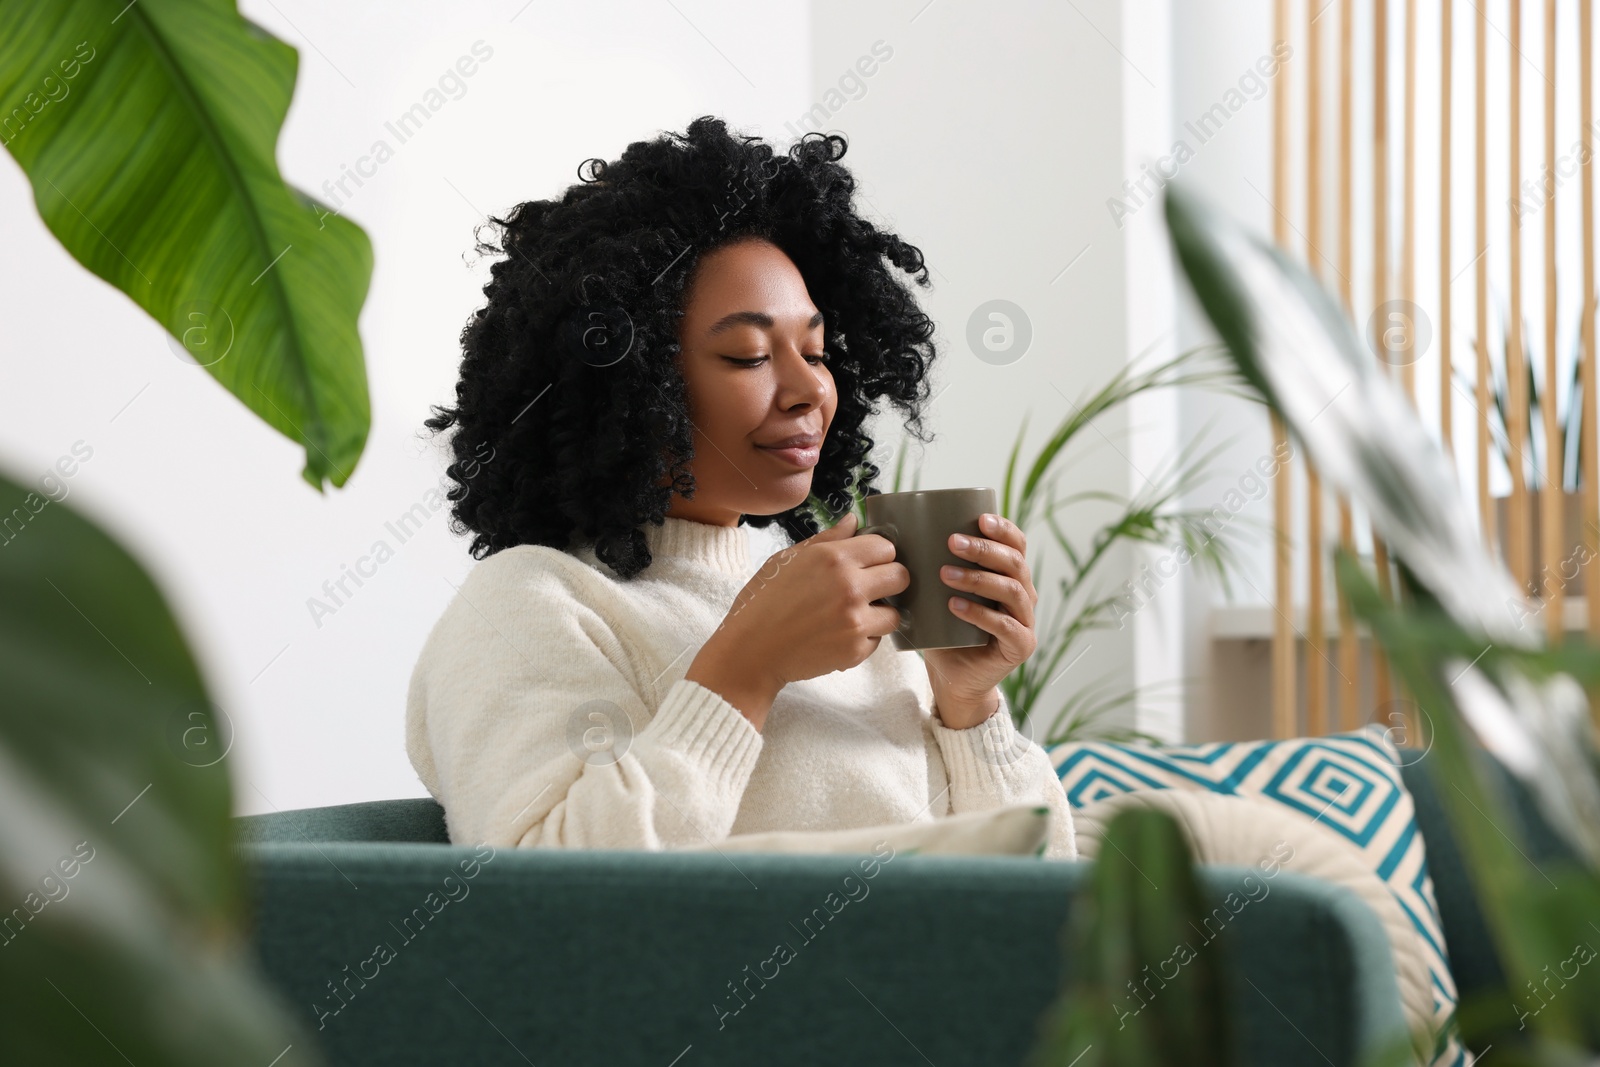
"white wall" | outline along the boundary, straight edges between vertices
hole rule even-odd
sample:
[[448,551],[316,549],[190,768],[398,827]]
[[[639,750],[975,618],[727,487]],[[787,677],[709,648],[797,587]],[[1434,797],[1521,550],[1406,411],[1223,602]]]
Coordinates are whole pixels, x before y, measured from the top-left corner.
[[[878,39],[894,47],[893,59],[829,123],[852,141],[846,161],[856,169],[867,209],[925,253],[934,285],[922,302],[939,327],[940,362],[929,423],[940,435],[922,458],[922,487],[1002,484],[1005,462],[1025,415],[1029,418],[1022,456],[1031,457],[1076,403],[1126,363],[1136,340],[1148,341],[1141,290],[1170,299],[1170,283],[1158,261],[1133,260],[1104,203],[1125,178],[1129,115],[1160,120],[1166,108],[1163,44],[1148,55],[1127,40],[1122,6],[1111,1],[990,5],[914,1],[872,5],[816,0],[812,68],[818,87],[829,85]],[[1128,457],[1136,453],[1126,408],[1105,419],[1074,448],[1087,447],[1063,487],[1126,493],[1138,488]],[[1045,691],[1038,714],[1053,713],[1068,692],[1099,681],[1124,690],[1135,681],[1135,627],[1094,635],[1085,655]],[[1002,365],[981,360],[967,341],[968,323],[996,298],[1018,305],[1032,328],[1031,345],[1021,357]],[[1062,570],[1042,526],[1029,542],[1036,573],[1044,556],[1048,586]],[[1068,513],[1067,533],[1080,541],[1107,511],[1093,506]],[[1128,560],[1119,553],[1107,565],[1125,577]],[[894,442],[900,433],[884,419],[880,439]],[[1161,18],[1143,28],[1162,33]],[[1165,672],[1182,670],[1174,656]],[[1165,4],[1136,5],[1157,13]],[[1133,64],[1151,76],[1148,86]]]
[[[1169,741],[1181,740],[1185,728],[1182,683],[1184,585],[1177,579],[1175,553],[1140,545],[1127,564],[1138,610],[1129,623],[1134,644],[1133,683],[1140,695],[1133,721],[1140,730]],[[1165,0],[1145,0],[1122,6],[1123,181],[1131,184],[1176,165],[1173,149],[1172,15]],[[1125,247],[1125,320],[1127,357],[1141,367],[1171,358],[1180,351],[1175,302],[1175,264],[1160,202],[1150,198],[1134,205],[1126,187],[1118,187],[1105,198],[1105,218],[1114,220]],[[1180,415],[1181,391],[1169,389],[1142,393],[1129,403],[1130,439],[1125,460],[1130,494],[1153,492],[1170,477],[1187,448]],[[1144,589],[1156,591],[1146,602]]]
[[[616,157],[626,145],[709,112],[772,137],[811,100],[806,8],[798,1],[757,6],[685,0],[584,5],[498,3],[345,3],[244,0],[244,15],[300,49],[300,79],[278,151],[287,180],[328,200],[322,184],[367,154],[389,120],[410,106],[480,38],[494,54],[431,121],[343,203],[343,212],[366,229],[375,246],[376,274],[361,319],[373,411],[372,436],[347,487],[318,496],[299,476],[303,455],[197,368],[176,358],[162,330],[126,297],[79,267],[40,223],[26,179],[9,155],[0,154],[0,313],[7,324],[0,395],[0,462],[13,477],[34,481],[80,438],[94,453],[70,481],[70,500],[128,544],[166,590],[199,654],[215,699],[235,724],[236,809],[244,813],[425,793],[404,754],[404,699],[410,670],[422,642],[472,562],[441,509],[403,546],[384,529],[441,479],[445,460],[417,435],[430,405],[453,399],[461,327],[480,300],[488,266],[471,255],[474,224],[520,200],[549,197],[576,180],[575,168],[586,156]],[[337,613],[314,624],[306,602],[382,537],[398,551]]]
[[[1244,97],[1245,102],[1218,130],[1207,129],[1204,141],[1187,127],[1223,99],[1273,46],[1271,0],[1211,0],[1201,3],[1173,5],[1173,129],[1194,153],[1175,179],[1266,236],[1271,234],[1271,164],[1273,105],[1271,86],[1258,98]],[[1214,475],[1196,486],[1184,501],[1188,508],[1205,509],[1223,505],[1229,491],[1241,492],[1247,501],[1225,529],[1241,543],[1244,567],[1231,586],[1236,601],[1269,603],[1273,596],[1270,542],[1272,503],[1270,492],[1254,495],[1251,476],[1259,459],[1272,453],[1268,420],[1261,406],[1208,390],[1190,389],[1181,399],[1181,435],[1189,449],[1223,445],[1213,464]],[[1183,571],[1184,704],[1192,719],[1207,699],[1207,617],[1212,608],[1226,599],[1218,584],[1192,565]],[[1180,276],[1178,286],[1180,347],[1187,348],[1216,339]],[[1302,65],[1289,67],[1290,78],[1301,76]]]

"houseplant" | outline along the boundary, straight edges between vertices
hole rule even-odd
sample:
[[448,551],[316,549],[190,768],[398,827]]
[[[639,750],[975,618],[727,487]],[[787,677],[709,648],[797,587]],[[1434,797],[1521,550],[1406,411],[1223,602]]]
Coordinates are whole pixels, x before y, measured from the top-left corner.
[[[1579,446],[1582,431],[1583,405],[1575,401],[1580,397],[1579,356],[1583,331],[1575,331],[1573,349],[1566,363],[1570,370],[1563,409],[1559,392],[1548,401],[1557,405],[1559,458],[1553,463],[1547,453],[1543,422],[1546,400],[1534,368],[1538,360],[1529,354],[1524,360],[1525,381],[1522,390],[1522,419],[1527,435],[1522,461],[1529,518],[1530,594],[1543,598],[1549,586],[1559,581],[1567,595],[1584,595],[1582,571],[1567,559],[1583,543],[1582,494]],[[1486,413],[1493,452],[1509,473],[1511,465],[1508,417],[1511,402],[1507,371],[1510,334],[1504,330],[1488,352],[1490,408]],[[1563,499],[1562,560],[1543,560],[1541,493],[1558,480]],[[1494,497],[1495,540],[1503,557],[1510,521],[1510,495]],[[1464,395],[1473,396],[1472,384],[1459,368],[1454,377]],[[1522,352],[1534,353],[1526,318],[1522,327]],[[1502,322],[1510,317],[1502,312]]]
[[369,287],[373,261],[370,243],[361,229],[284,183],[276,165],[276,142],[294,90],[298,57],[294,49],[241,17],[230,0],[41,0],[0,7],[0,138],[28,177],[42,221],[83,266],[127,295],[171,334],[178,348],[266,423],[305,448],[304,479],[319,490],[328,482],[342,487],[357,463],[367,436],[370,412],[357,318]]

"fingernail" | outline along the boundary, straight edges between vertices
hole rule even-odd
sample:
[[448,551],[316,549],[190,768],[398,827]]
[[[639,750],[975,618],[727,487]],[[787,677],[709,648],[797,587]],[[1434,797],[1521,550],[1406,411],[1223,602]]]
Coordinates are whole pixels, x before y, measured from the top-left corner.
[[965,598],[953,598],[954,601],[953,606],[955,610],[963,612],[967,611],[970,605]]
[[964,576],[965,572],[962,568],[946,565],[941,568],[941,574],[945,579],[958,580]]
[[970,543],[969,538],[964,535],[958,534],[953,536],[952,542],[955,548],[959,550],[968,548]]
[[997,525],[997,521],[994,515],[986,513],[981,516],[982,525],[985,529],[994,530]]

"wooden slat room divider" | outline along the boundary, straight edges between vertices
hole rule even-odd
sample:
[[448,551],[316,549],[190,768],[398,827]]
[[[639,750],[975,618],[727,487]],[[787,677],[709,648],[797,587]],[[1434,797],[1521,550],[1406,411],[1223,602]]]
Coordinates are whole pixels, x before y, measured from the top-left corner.
[[[1384,0],[1307,0],[1298,20],[1290,0],[1275,0],[1274,37],[1295,47],[1274,83],[1274,239],[1335,291],[1358,326],[1421,412],[1436,403],[1439,441],[1477,497],[1482,535],[1542,606],[1540,622],[1554,641],[1568,631],[1568,581],[1580,574],[1585,604],[1573,623],[1600,635],[1600,448],[1596,434],[1592,0],[1477,0],[1458,14],[1454,0]],[[1330,587],[1324,486],[1302,454],[1303,482],[1287,462],[1274,480],[1274,612],[1271,723],[1275,735],[1321,734],[1379,720],[1417,732],[1421,725],[1373,648],[1365,648],[1343,597]],[[1419,256],[1418,145],[1438,170],[1435,248]],[[1523,328],[1523,245],[1536,243],[1542,267],[1543,331]],[[1523,82],[1544,88],[1526,103],[1538,110],[1543,172],[1524,181]],[[1458,30],[1473,34],[1472,121],[1458,117],[1453,95],[1466,88],[1457,65]],[[1372,531],[1367,558],[1386,597],[1397,595],[1396,576],[1382,541]],[[1336,499],[1338,545],[1353,549],[1366,525],[1343,498]],[[1582,317],[1570,340],[1576,366],[1561,359],[1563,297]],[[1437,358],[1436,397],[1419,395],[1417,363],[1426,356]],[[1451,241],[1460,203],[1471,196],[1471,247]],[[1419,262],[1438,285],[1432,307],[1419,308]],[[1563,235],[1580,230],[1581,270],[1562,259]],[[1492,158],[1510,190],[1503,213],[1491,199]],[[1370,103],[1365,151],[1355,137],[1358,92]],[[1403,70],[1398,122],[1392,122],[1391,67],[1397,59]],[[1474,447],[1457,452],[1457,414],[1472,419]],[[1497,314],[1490,282],[1503,271],[1508,314]],[[1569,495],[1562,479],[1570,449],[1575,452],[1578,494]],[[1437,80],[1419,80],[1419,54],[1438,56]],[[1470,331],[1472,358],[1459,364],[1455,330]],[[1336,100],[1337,142],[1323,132],[1327,100]],[[1474,165],[1454,168],[1455,147],[1471,140]],[[1323,620],[1330,591],[1337,605],[1336,640]],[[1338,243],[1336,259],[1323,246],[1330,209]],[[1438,116],[1438,140],[1418,138],[1418,125]],[[1576,447],[1568,443],[1573,404],[1580,405]],[[1503,381],[1496,385],[1491,353],[1503,349]],[[1541,15],[1542,35],[1523,34],[1523,22]],[[1357,254],[1364,254],[1368,285],[1357,285]],[[1400,22],[1403,48],[1392,49],[1392,22]],[[1471,298],[1453,288],[1472,271]],[[1490,69],[1492,47],[1501,48],[1505,67]],[[1562,63],[1576,51],[1576,86]],[[1304,559],[1305,588],[1297,588],[1296,556]],[[1303,483],[1305,507],[1297,517],[1294,496]],[[1282,442],[1285,428],[1273,417],[1274,446]],[[1419,4],[1433,18],[1419,31]],[[1338,33],[1324,32],[1336,7]],[[1503,498],[1491,494],[1496,481],[1506,483]],[[1557,196],[1573,180],[1582,191]],[[1358,18],[1371,31],[1358,39]],[[1529,425],[1534,406],[1542,425]]]

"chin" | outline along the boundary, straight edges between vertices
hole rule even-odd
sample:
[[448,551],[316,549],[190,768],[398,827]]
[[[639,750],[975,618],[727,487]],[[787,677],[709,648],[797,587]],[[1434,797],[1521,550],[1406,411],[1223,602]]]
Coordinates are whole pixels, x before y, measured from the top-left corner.
[[804,504],[810,495],[810,482],[808,478],[804,489],[797,494],[792,492],[782,494],[775,492],[767,497],[762,503],[744,513],[764,517],[773,517],[790,511]]

